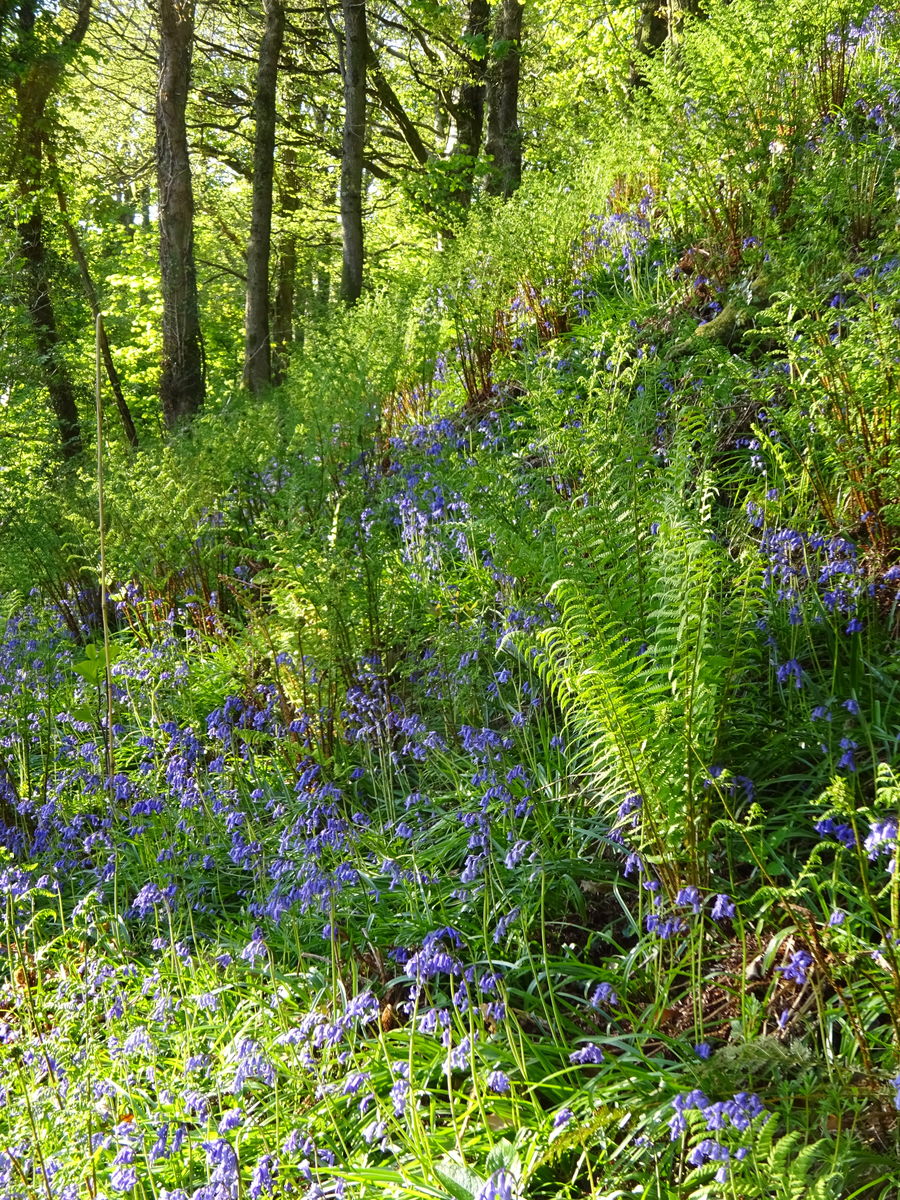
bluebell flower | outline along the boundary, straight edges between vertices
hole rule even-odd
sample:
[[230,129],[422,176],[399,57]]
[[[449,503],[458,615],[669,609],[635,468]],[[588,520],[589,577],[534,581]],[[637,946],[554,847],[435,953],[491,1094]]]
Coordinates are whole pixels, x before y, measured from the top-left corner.
[[713,1139],[704,1139],[687,1154],[687,1162],[694,1167],[698,1167],[709,1161],[725,1161],[731,1156],[728,1148]]
[[356,1095],[362,1086],[371,1079],[371,1072],[355,1071],[349,1074],[346,1079],[342,1090],[342,1094],[347,1095]]
[[502,1169],[490,1175],[489,1180],[482,1185],[475,1194],[472,1200],[518,1200],[519,1192],[510,1173]]
[[169,1122],[165,1122],[158,1127],[156,1134],[156,1139],[149,1151],[149,1160],[152,1162],[169,1157],[167,1148],[169,1128]]
[[380,1142],[385,1138],[386,1130],[385,1123],[381,1120],[375,1119],[361,1131],[361,1136],[367,1145],[372,1145],[376,1142]]
[[130,1164],[121,1164],[115,1167],[110,1176],[110,1186],[115,1191],[124,1193],[130,1191],[137,1185],[138,1179],[136,1168]]
[[149,882],[141,889],[132,904],[132,910],[143,918],[158,905],[164,903],[164,896],[160,888],[155,883]]
[[399,1078],[393,1084],[391,1090],[391,1097],[395,1116],[401,1117],[405,1114],[410,1091],[410,1085],[408,1080],[404,1078]]
[[150,1057],[155,1056],[156,1050],[145,1027],[141,1026],[131,1032],[126,1038],[122,1048],[126,1055],[144,1054]]
[[220,1119],[218,1126],[219,1135],[223,1137],[228,1133],[240,1127],[242,1123],[242,1110],[238,1108],[226,1110]]
[[617,815],[618,820],[622,820],[641,809],[643,801],[641,796],[637,794],[632,794],[627,797],[618,808]]
[[260,1196],[269,1195],[275,1190],[276,1178],[278,1167],[274,1154],[264,1154],[253,1170],[253,1175],[250,1182],[250,1200],[259,1200]]
[[728,894],[718,894],[715,899],[710,915],[713,920],[720,921],[733,918],[736,911],[735,905]]
[[201,1142],[202,1149],[206,1150],[210,1165],[213,1169],[209,1178],[210,1184],[218,1185],[218,1190],[213,1193],[214,1196],[231,1197],[236,1195],[240,1183],[238,1158],[235,1151],[228,1141],[221,1139]]
[[869,832],[864,841],[864,847],[868,854],[869,859],[873,861],[880,855],[890,851],[892,847],[896,845],[898,830],[898,821],[893,818],[885,818],[872,822]]
[[510,1080],[504,1072],[498,1069],[494,1069],[487,1077],[487,1084],[489,1089],[493,1092],[499,1094],[509,1094],[511,1087]]
[[628,877],[636,871],[643,874],[644,866],[642,858],[637,852],[630,852],[626,858],[623,868],[623,876]]
[[513,869],[517,866],[524,856],[531,844],[529,840],[519,839],[507,853],[504,860],[505,866],[509,869]]
[[787,684],[790,680],[793,680],[795,688],[801,688],[803,671],[799,663],[796,659],[791,659],[777,667],[776,676],[779,684],[783,686]]
[[815,830],[823,837],[831,836],[848,848],[853,848],[856,844],[856,836],[854,830],[849,824],[836,822],[831,818],[823,818],[814,825]]
[[569,1062],[576,1065],[581,1065],[598,1064],[604,1061],[604,1056],[600,1048],[595,1043],[588,1043],[569,1054]]
[[655,913],[650,913],[645,916],[644,923],[646,931],[654,934],[664,940],[671,938],[676,934],[685,930],[686,926],[684,921],[681,917],[675,916],[667,918],[662,918]]
[[618,998],[617,994],[611,985],[607,982],[601,982],[596,987],[590,997],[588,1002],[592,1008],[600,1008],[601,1006],[614,1007],[618,1006]]
[[847,738],[842,738],[839,743],[840,747],[843,752],[837,763],[837,768],[855,772],[856,768],[854,753],[858,748],[857,742]]
[[498,944],[506,938],[509,928],[517,919],[520,914],[520,908],[517,906],[505,914],[499,919],[492,935],[492,939],[495,944]]
[[807,973],[813,962],[813,957],[808,951],[801,949],[793,952],[788,965],[775,968],[782,973],[785,979],[789,979],[800,987],[807,983]]
[[252,1079],[259,1079],[271,1088],[275,1085],[275,1071],[272,1065],[256,1042],[251,1039],[242,1039],[237,1050],[237,1066],[231,1091],[236,1095],[240,1093],[247,1082]]

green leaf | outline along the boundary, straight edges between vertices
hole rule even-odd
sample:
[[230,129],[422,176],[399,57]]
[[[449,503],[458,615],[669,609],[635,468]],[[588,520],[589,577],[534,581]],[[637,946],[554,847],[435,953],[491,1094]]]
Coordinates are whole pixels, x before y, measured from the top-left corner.
[[[97,684],[104,674],[105,666],[104,646],[89,642],[84,651],[85,658],[73,664],[73,669],[89,683]],[[111,664],[115,662],[121,657],[122,651],[121,647],[111,642],[109,648],[109,660]]]
[[434,1173],[450,1194],[457,1200],[471,1200],[485,1181],[482,1177],[463,1165],[445,1156],[434,1168]]
[[498,1141],[487,1155],[486,1164],[487,1171],[492,1174],[501,1169],[508,1171],[514,1178],[519,1179],[522,1173],[522,1164],[515,1145],[508,1139],[503,1139]]

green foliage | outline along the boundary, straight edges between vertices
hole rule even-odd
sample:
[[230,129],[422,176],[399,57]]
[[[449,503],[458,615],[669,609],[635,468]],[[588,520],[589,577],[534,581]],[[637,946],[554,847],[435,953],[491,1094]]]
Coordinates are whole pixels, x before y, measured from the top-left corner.
[[[507,206],[477,205],[452,246],[407,261],[354,311],[308,321],[285,387],[252,404],[229,387],[238,286],[222,286],[210,353],[218,378],[209,408],[187,432],[162,443],[151,429],[153,256],[140,228],[112,235],[102,197],[78,196],[93,262],[110,265],[104,299],[143,430],[136,455],[113,432],[106,448],[114,723],[106,729],[94,482],[84,470],[64,477],[43,448],[2,467],[0,797],[7,1053],[1,1065],[0,1179],[12,1196],[40,1194],[40,1159],[54,1168],[46,1192],[172,1197],[211,1187],[228,1168],[242,1193],[538,1200],[639,1196],[661,1200],[888,1197],[897,1191],[898,973],[896,563],[895,113],[886,133],[865,106],[896,85],[891,24],[854,33],[858,9],[734,2],[677,31],[603,153],[564,177],[534,175]],[[212,254],[217,219],[241,213],[244,186],[212,171],[204,186],[203,242]],[[567,56],[576,34],[597,57],[625,25],[617,8],[606,25],[541,36]],[[42,410],[35,387],[17,380],[13,433]],[[614,97],[612,79],[575,80],[573,95]],[[555,118],[540,88],[532,128]],[[591,111],[570,125],[577,154]],[[70,342],[88,365],[87,327]],[[308,246],[304,271],[328,259]]]

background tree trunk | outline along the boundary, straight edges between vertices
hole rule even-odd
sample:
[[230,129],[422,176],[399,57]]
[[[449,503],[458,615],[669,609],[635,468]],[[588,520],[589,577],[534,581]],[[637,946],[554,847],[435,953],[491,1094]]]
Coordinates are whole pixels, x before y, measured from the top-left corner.
[[341,287],[341,299],[350,305],[358,300],[362,290],[364,254],[362,214],[362,182],[366,121],[366,67],[368,52],[365,0],[342,0],[344,23],[343,71],[344,75],[344,116],[340,192],[340,206],[343,240],[343,257]]
[[476,44],[469,46],[467,61],[468,78],[461,86],[456,108],[457,143],[453,154],[461,157],[458,168],[459,186],[454,198],[466,209],[471,204],[475,162],[480,151],[484,128],[487,58],[489,52],[490,10],[488,0],[470,0],[464,36]]
[[156,157],[159,197],[159,247],[163,304],[163,355],[160,395],[165,423],[170,429],[199,410],[205,398],[205,370],[200,325],[194,247],[194,206],[185,117],[191,66],[194,23],[194,0],[159,0],[158,23],[160,38],[159,61],[159,87],[156,112]]
[[282,185],[280,189],[279,206],[282,213],[287,220],[287,227],[282,233],[279,246],[272,320],[272,382],[277,385],[283,382],[291,347],[294,341],[294,322],[296,283],[298,261],[297,234],[293,224],[293,216],[299,210],[298,183],[296,172],[296,154],[291,148],[284,152],[282,163]]
[[669,35],[669,20],[667,0],[639,0],[635,40],[638,52],[645,56],[652,54],[663,46]]
[[70,33],[53,46],[36,39],[34,30],[39,7],[37,0],[27,0],[19,5],[16,52],[12,57],[12,77],[16,103],[16,134],[14,154],[14,168],[21,205],[21,216],[16,225],[26,280],[26,300],[51,406],[56,419],[63,457],[68,460],[78,457],[83,449],[75,393],[62,352],[50,291],[41,202],[43,153],[49,118],[49,102],[61,79],[66,55],[82,41],[88,25],[91,7],[91,0],[80,0],[76,22]]
[[521,183],[522,161],[522,142],[518,119],[518,106],[523,8],[519,0],[499,0],[495,17],[493,57],[489,67],[487,79],[488,111],[488,133],[486,149],[493,161],[486,188],[490,194],[509,197]]
[[33,210],[18,226],[22,257],[26,267],[27,289],[27,302],[50,401],[58,427],[62,453],[65,459],[77,458],[82,452],[83,446],[74,391],[61,350],[54,311],[48,287],[48,272],[43,234],[43,216],[36,201]]
[[267,0],[265,29],[260,48],[254,103],[255,129],[251,224],[247,258],[247,278],[245,316],[245,356],[243,376],[244,386],[255,395],[272,384],[272,361],[269,320],[269,278],[273,200],[274,159],[276,131],[276,93],[278,62],[284,36],[285,14],[281,0]]
[[[67,200],[59,173],[54,151],[48,152],[48,161],[53,178],[58,201],[58,207],[72,255],[78,266],[82,284],[93,318],[97,322],[101,309],[96,289],[93,282],[88,261],[69,213]],[[127,439],[133,448],[138,448],[138,439],[133,419],[122,389],[121,380],[116,367],[103,320],[100,317],[98,330],[101,353],[107,376]]]

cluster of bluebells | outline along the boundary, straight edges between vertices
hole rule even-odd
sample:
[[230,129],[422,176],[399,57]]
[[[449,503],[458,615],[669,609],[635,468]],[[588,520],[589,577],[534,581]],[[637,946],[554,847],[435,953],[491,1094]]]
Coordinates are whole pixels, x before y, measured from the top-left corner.
[[[719,1163],[715,1177],[720,1184],[728,1180],[731,1163],[742,1161],[749,1153],[748,1145],[734,1147],[735,1135],[747,1134],[762,1120],[770,1119],[760,1098],[755,1093],[739,1092],[727,1100],[713,1102],[699,1089],[676,1095],[671,1102],[672,1114],[668,1121],[670,1137],[673,1141],[684,1135],[701,1129],[712,1135],[692,1144],[686,1155],[687,1161],[693,1168],[709,1163]],[[688,1114],[698,1114],[693,1119]]]
[[[603,272],[628,279],[633,277],[637,261],[646,255],[651,241],[651,217],[654,206],[654,193],[649,185],[644,188],[642,197],[634,211],[622,211],[612,207],[612,198],[608,214],[592,214],[583,240],[582,255],[586,270],[600,268]],[[578,315],[585,316],[589,313],[585,303],[596,295],[584,272],[575,279],[574,293]]]
[[[870,820],[867,832],[862,839],[861,850],[872,863],[886,859],[886,869],[889,874],[894,874],[897,867],[897,855],[898,821],[896,817],[889,815]],[[849,822],[837,820],[832,817],[824,817],[815,823],[816,832],[823,838],[832,839],[847,849],[860,850],[857,831]]]
[[644,917],[644,928],[647,933],[661,940],[668,940],[679,934],[689,932],[692,924],[701,914],[708,904],[710,919],[717,923],[729,921],[736,915],[736,905],[728,893],[718,893],[711,896],[702,894],[699,888],[694,885],[685,885],[677,889],[673,902],[667,901],[661,884],[639,853],[632,851],[625,858],[623,872],[626,876],[637,875],[641,882],[641,888],[649,898],[649,908]]
[[[864,625],[857,614],[861,598],[874,595],[875,585],[867,580],[856,545],[848,539],[837,535],[826,537],[820,534],[806,533],[787,527],[770,526],[765,523],[765,510],[752,500],[746,507],[750,524],[761,530],[759,548],[764,564],[763,585],[776,604],[786,608],[789,625],[802,625],[806,619],[819,623],[827,613],[843,622],[847,634],[859,632]],[[800,675],[788,667],[779,681],[801,686]],[[814,596],[815,602],[811,609],[808,605]]]
[[483,457],[486,452],[499,453],[506,449],[508,440],[503,421],[497,412],[489,412],[473,427],[467,427],[459,415],[440,416],[413,426],[389,442],[393,456],[388,475],[388,493],[382,510],[377,503],[362,513],[363,536],[370,536],[379,518],[379,512],[384,511],[386,523],[398,531],[403,560],[410,565],[413,579],[438,577],[445,560],[477,558],[478,551],[472,544],[472,511],[469,498],[448,482],[450,468],[464,480],[471,476],[479,455]]
[[[452,1011],[463,1016],[481,1005],[485,1017],[496,1024],[502,1022],[506,1015],[506,1007],[500,991],[503,976],[498,971],[465,964],[460,953],[464,948],[464,940],[459,931],[448,925],[428,933],[419,948],[411,952],[403,947],[396,947],[391,954],[410,982],[407,998],[403,1005],[405,1011],[415,1016],[419,1031],[430,1034],[439,1033],[445,1048],[452,1046],[451,1022]],[[450,1006],[439,1006],[434,1001],[441,997],[450,1001]]]
[[[698,917],[701,913],[705,899],[696,887],[691,885],[680,888],[677,892],[673,909],[666,914],[666,908],[658,881],[646,879],[643,886],[651,894],[651,911],[645,915],[645,931],[665,940],[688,930],[691,919]],[[735,906],[729,895],[722,893],[713,897],[709,916],[716,922],[729,921],[735,914]]]

